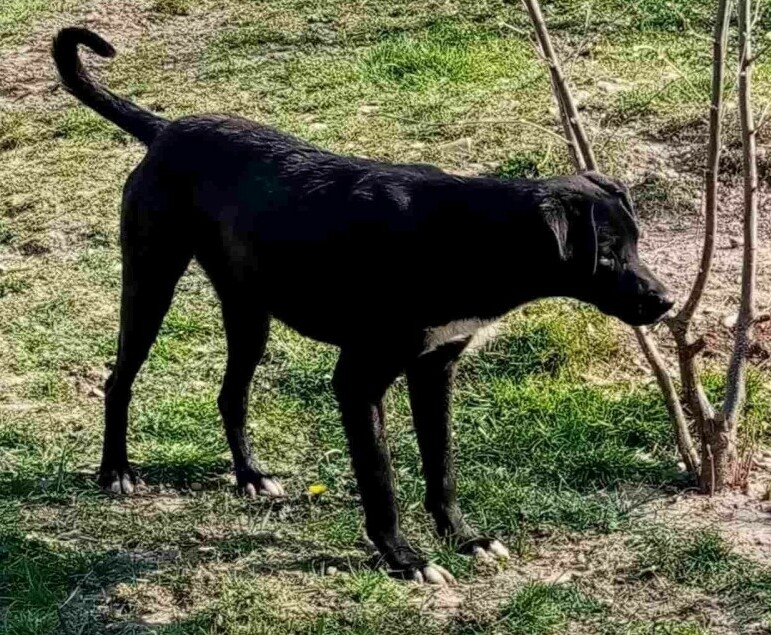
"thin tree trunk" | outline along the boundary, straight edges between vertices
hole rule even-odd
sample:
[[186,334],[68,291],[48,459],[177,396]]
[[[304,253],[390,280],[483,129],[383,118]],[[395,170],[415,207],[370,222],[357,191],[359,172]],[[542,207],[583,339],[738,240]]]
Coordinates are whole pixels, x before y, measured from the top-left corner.
[[710,113],[708,155],[705,170],[705,234],[699,271],[688,298],[676,317],[667,322],[676,344],[682,388],[683,399],[690,407],[701,444],[701,471],[693,471],[699,477],[700,489],[706,493],[712,493],[721,482],[716,476],[716,470],[724,473],[729,469],[721,464],[727,453],[715,449],[729,445],[725,439],[716,435],[720,427],[715,417],[715,412],[704,391],[695,358],[701,347],[701,339],[694,343],[689,333],[693,316],[698,308],[708,281],[714,256],[717,219],[717,196],[721,145],[726,52],[732,0],[719,0],[713,40],[713,68]]
[[[583,158],[583,165],[577,156],[574,162],[577,171],[581,171],[584,165],[591,170],[597,170],[597,165],[588,137],[579,117],[575,102],[562,72],[554,50],[537,0],[523,0],[536,30],[536,36],[551,73],[552,85],[556,93],[558,103],[563,110],[563,121],[569,121],[577,142],[577,154]],[[634,328],[635,335],[647,359],[651,365],[658,384],[663,396],[674,427],[678,449],[687,468],[693,474],[698,473],[699,458],[695,448],[685,415],[672,379],[657,348],[656,343],[644,328]]]
[[747,354],[751,340],[755,315],[756,262],[758,195],[756,132],[751,104],[752,56],[751,30],[752,26],[751,0],[738,0],[739,24],[739,105],[742,137],[744,184],[744,244],[740,308],[735,329],[735,339],[726,379],[726,396],[722,411],[708,431],[705,453],[711,454],[712,462],[709,470],[703,470],[702,488],[709,483],[714,491],[719,491],[733,482],[737,460],[736,440],[738,419],[745,400],[746,387],[745,383]]
[[680,455],[689,473],[698,475],[700,462],[689,428],[687,419],[674,383],[654,342],[645,328],[635,328],[635,335],[648,361],[652,368],[666,405],[674,429],[676,444]]
[[719,0],[713,40],[713,61],[712,90],[709,121],[709,133],[708,156],[705,171],[705,235],[699,272],[695,282],[687,300],[674,320],[686,325],[690,323],[703,295],[711,270],[715,248],[717,209],[717,198],[722,129],[723,103],[723,94],[725,79],[725,67],[731,0]]

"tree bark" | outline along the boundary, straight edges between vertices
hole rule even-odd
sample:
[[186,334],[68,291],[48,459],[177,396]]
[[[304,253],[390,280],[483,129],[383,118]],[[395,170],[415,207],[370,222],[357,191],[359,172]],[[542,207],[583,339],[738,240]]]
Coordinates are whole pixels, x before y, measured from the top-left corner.
[[746,397],[746,374],[747,356],[751,340],[755,315],[756,260],[758,195],[756,132],[751,104],[752,88],[752,67],[753,63],[751,34],[752,24],[751,0],[738,0],[739,26],[739,106],[742,138],[744,185],[744,245],[741,290],[741,302],[735,330],[734,345],[726,376],[726,394],[722,411],[708,427],[702,454],[711,456],[711,469],[703,471],[701,482],[703,490],[708,486],[710,492],[718,492],[732,484],[737,475],[738,457],[736,446],[738,420]]

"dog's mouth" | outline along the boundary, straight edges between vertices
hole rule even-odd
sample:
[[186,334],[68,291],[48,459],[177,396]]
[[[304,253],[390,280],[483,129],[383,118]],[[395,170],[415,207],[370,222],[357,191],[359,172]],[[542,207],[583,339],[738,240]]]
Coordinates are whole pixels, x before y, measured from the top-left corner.
[[621,310],[612,314],[619,319],[628,325],[637,327],[653,325],[663,320],[674,306],[674,302],[667,296],[661,296],[654,299],[648,299],[644,302],[640,302],[632,311]]

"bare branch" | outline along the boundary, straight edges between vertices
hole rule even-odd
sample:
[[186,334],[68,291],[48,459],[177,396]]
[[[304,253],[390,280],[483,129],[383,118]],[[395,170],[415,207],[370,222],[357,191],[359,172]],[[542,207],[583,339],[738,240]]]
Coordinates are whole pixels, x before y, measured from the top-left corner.
[[539,44],[548,64],[552,80],[553,87],[557,90],[558,100],[566,113],[565,117],[573,129],[579,151],[576,158],[581,154],[586,168],[590,170],[597,170],[597,165],[591,145],[579,117],[576,105],[569,90],[554,50],[537,0],[523,0],[536,30],[536,34]]
[[755,316],[756,258],[757,230],[758,188],[756,135],[751,104],[753,59],[752,52],[751,27],[752,23],[751,0],[739,0],[739,48],[740,52],[739,75],[739,105],[742,135],[744,186],[744,245],[740,307],[735,332],[735,340],[726,380],[726,396],[723,408],[724,418],[729,434],[735,434],[737,416],[745,398],[746,359],[752,335],[752,328]]
[[724,78],[731,0],[719,0],[718,13],[715,26],[713,45],[713,61],[712,94],[710,112],[708,155],[705,171],[706,181],[705,212],[705,234],[699,271],[693,287],[686,302],[675,319],[684,325],[690,322],[702,298],[711,269],[715,248],[717,209],[717,196],[722,127]]
[[768,102],[763,109],[756,125],[755,124],[754,132],[757,136],[759,134],[763,127],[767,124],[769,111],[771,110],[771,102]]
[[645,328],[641,327],[633,329],[638,341],[653,371],[662,394],[671,420],[674,426],[676,441],[679,453],[684,462],[689,473],[697,474],[699,467],[699,458],[692,439],[685,414],[682,407],[676,387],[653,340]]

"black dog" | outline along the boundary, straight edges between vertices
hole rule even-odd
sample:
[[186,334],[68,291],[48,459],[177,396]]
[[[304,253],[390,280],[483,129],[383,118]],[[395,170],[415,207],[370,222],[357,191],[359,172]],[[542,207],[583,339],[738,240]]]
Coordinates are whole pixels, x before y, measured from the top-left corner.
[[146,357],[172,299],[176,283],[194,256],[208,273],[221,301],[228,346],[227,368],[218,402],[233,458],[239,487],[249,494],[284,495],[281,486],[257,465],[244,431],[249,383],[263,353],[272,316],[307,336],[341,348],[333,382],[366,515],[367,532],[389,566],[409,578],[443,584],[453,579],[445,570],[428,563],[401,535],[384,428],[383,396],[398,375],[406,371],[414,421],[427,485],[426,505],[441,532],[467,552],[505,557],[505,548],[496,541],[479,536],[464,520],[456,502],[450,435],[450,393],[456,361],[478,329],[524,303],[550,296],[576,297],[634,326],[654,322],[673,306],[663,286],[637,257],[638,233],[631,200],[623,184],[596,173],[538,181],[456,177],[427,165],[394,165],[328,153],[285,134],[241,118],[218,115],[195,116],[169,122],[113,94],[89,78],[76,55],[80,43],[107,57],[115,55],[111,45],[89,30],[68,27],[55,37],[53,55],[65,87],[83,103],[148,145],[148,153],[126,182],[122,207],[123,285],[118,360],[106,387],[106,421],[100,484],[115,492],[131,493],[136,482],[126,452],[127,416],[132,383]]

